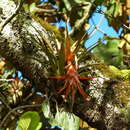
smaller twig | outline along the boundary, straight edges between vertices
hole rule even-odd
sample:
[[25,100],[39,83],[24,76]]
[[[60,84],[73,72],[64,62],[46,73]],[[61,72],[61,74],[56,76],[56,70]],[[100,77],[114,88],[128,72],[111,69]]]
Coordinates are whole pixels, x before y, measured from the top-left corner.
[[0,99],[3,104],[10,110],[12,110],[12,108],[7,104],[9,103],[5,103],[7,102],[2,98],[3,96],[0,92]]
[[15,79],[0,79],[0,81],[7,82],[15,81]]
[[17,7],[15,12],[9,17],[4,21],[3,22],[2,24],[1,22],[0,28],[0,32],[2,32],[3,28],[16,16],[21,8],[24,1],[25,0],[19,0],[19,2],[18,7]]
[[10,114],[15,112],[16,110],[21,109],[27,108],[30,107],[30,108],[37,107],[41,107],[42,104],[35,104],[31,105],[26,105],[17,107],[8,112],[6,116],[4,118],[0,124],[0,128],[2,128],[3,125],[7,119],[10,115]]
[[126,54],[122,55],[127,58],[129,58],[130,56],[128,55],[124,55]]
[[88,52],[92,52],[90,51],[92,50],[99,45],[100,41],[99,43],[100,40],[99,40],[94,44],[92,45],[88,48],[87,49]]
[[46,13],[54,15],[61,14],[65,14],[62,12],[60,12],[55,9],[49,9],[51,10],[47,9],[42,9],[38,8],[36,11],[36,13],[41,14],[39,13],[44,13],[42,14]]
[[126,25],[125,24],[121,25],[124,26],[122,27],[130,31],[130,28]]
[[[98,30],[99,32],[99,26],[101,25],[104,18],[104,16],[103,14],[98,24],[96,26],[93,19],[92,20],[93,24],[95,27],[93,31],[89,34],[89,38],[91,38],[97,31]],[[105,33],[104,32],[100,30],[104,35]]]
[[25,102],[31,97],[32,97],[35,92],[35,90],[33,91],[23,99],[23,102]]
[[100,32],[104,34],[105,35],[107,35],[104,31],[99,28],[100,27],[95,26],[95,29]]

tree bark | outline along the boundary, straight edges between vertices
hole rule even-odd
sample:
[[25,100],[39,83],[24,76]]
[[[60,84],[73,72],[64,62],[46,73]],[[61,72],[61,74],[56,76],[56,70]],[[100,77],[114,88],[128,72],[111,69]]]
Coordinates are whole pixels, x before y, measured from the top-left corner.
[[[130,117],[129,119],[130,109],[129,101],[130,95],[130,89],[129,91],[130,86],[128,81],[120,78],[115,78],[106,65],[92,55],[86,55],[86,61],[80,61],[84,64],[89,64],[84,71],[89,71],[97,77],[87,81],[83,81],[82,83],[84,87],[89,94],[91,98],[87,101],[82,100],[82,96],[76,97],[72,112],[84,120],[91,126],[96,128],[100,130],[125,130],[130,129]],[[48,31],[37,23],[29,16],[25,13],[23,9],[21,8],[16,16],[5,26],[1,32],[0,37],[0,53],[2,57],[3,57],[24,74],[24,76],[28,78],[38,87],[42,88],[47,93],[51,93],[55,96],[54,88],[49,86],[51,82],[47,80],[48,71],[44,66],[44,60],[47,58],[43,51],[39,50],[30,42],[30,38],[26,30],[30,30],[31,27],[32,26],[26,23],[36,24],[38,30],[43,30],[43,36],[46,42],[47,40],[50,44],[55,43],[55,37],[52,41],[52,36],[48,35]],[[15,8],[15,3],[12,3],[13,9],[8,7],[8,10],[6,5],[10,6],[9,0],[3,1],[5,0],[0,1],[0,20],[4,21],[5,18],[8,18],[8,13],[13,11]],[[35,30],[29,32],[33,35],[35,34]],[[60,105],[60,102],[57,98],[57,101]],[[38,61],[43,61],[43,65],[41,62]]]

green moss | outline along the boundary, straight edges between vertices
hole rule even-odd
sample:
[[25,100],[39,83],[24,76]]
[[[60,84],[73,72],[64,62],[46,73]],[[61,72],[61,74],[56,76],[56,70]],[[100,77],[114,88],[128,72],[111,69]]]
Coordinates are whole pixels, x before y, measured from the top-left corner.
[[49,32],[53,34],[54,34],[55,38],[59,40],[61,42],[65,41],[64,40],[64,37],[62,33],[61,35],[61,33],[56,26],[52,25],[49,23],[38,17],[33,15],[32,17],[33,17],[36,22],[40,23],[43,28],[44,28]]
[[121,70],[114,66],[111,66],[110,64],[109,69],[115,76],[115,77],[124,79],[128,80],[126,79],[130,80],[130,70],[128,69]]

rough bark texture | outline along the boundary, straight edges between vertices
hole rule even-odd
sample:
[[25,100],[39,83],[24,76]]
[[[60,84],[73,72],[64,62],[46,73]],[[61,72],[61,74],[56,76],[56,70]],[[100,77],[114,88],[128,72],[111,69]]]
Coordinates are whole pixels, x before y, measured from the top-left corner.
[[[81,95],[76,101],[73,108],[74,108],[73,113],[80,117],[82,119],[86,121],[91,126],[96,128],[100,130],[125,130],[130,129],[130,117],[129,119],[130,109],[129,103],[130,87],[129,82],[118,78],[114,79],[114,76],[109,71],[108,67],[94,57],[90,55],[86,55],[86,61],[80,61],[84,64],[89,64],[85,71],[89,71],[98,78],[93,79],[90,81],[83,81],[83,85],[88,92],[91,96],[90,101],[83,101]],[[44,53],[31,44],[28,34],[25,29],[29,29],[29,25],[27,28],[27,23],[36,23],[21,9],[18,15],[9,22],[4,28],[0,35],[0,53],[2,57],[6,58],[6,60],[10,62],[19,70],[24,74],[24,76],[29,78],[37,87],[42,86],[43,90],[44,90],[50,93],[54,93],[52,88],[49,87],[49,84],[46,77],[49,71],[45,69],[44,64],[42,64],[33,58],[35,57],[44,63],[44,60],[46,57]],[[8,4],[8,0],[2,3],[3,0],[0,3],[0,9],[4,11],[0,13],[0,20],[4,20],[3,17],[7,18],[9,11],[12,11],[11,8],[6,9],[2,9],[5,3]],[[52,44],[51,42],[57,42],[49,38],[48,33],[44,28],[43,30],[44,38]],[[40,25],[36,25],[40,28],[36,29],[41,29]],[[13,3],[13,4],[15,8],[15,4]],[[36,32],[32,32],[32,34]],[[56,101],[59,102],[59,100]]]

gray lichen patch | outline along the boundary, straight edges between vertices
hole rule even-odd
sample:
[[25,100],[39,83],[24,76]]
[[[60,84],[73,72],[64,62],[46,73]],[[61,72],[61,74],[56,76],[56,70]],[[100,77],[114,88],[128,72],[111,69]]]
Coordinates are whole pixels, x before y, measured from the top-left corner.
[[13,13],[14,13],[16,7],[15,3],[11,0],[3,0],[5,1],[1,0],[0,3],[0,8],[2,8],[2,11],[5,17],[7,17],[11,15]]

